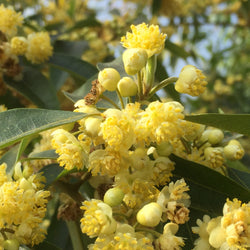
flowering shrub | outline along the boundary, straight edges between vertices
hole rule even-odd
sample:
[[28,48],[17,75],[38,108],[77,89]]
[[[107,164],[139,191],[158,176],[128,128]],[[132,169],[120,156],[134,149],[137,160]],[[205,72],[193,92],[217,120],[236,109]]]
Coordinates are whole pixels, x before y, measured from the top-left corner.
[[[19,108],[0,106],[1,129],[0,134],[0,249],[53,249],[155,249],[160,250],[193,249],[197,250],[208,249],[248,249],[250,245],[250,210],[249,169],[239,161],[246,155],[241,137],[250,135],[248,114],[210,113],[190,114],[189,102],[184,100],[189,96],[196,97],[206,94],[209,79],[204,72],[193,65],[185,65],[178,76],[159,78],[159,70],[167,42],[167,34],[162,32],[159,25],[143,22],[123,29],[118,39],[123,48],[120,57],[110,62],[100,63],[96,67],[79,58],[78,51],[82,44],[70,41],[75,35],[79,36],[87,24],[78,20],[77,9],[88,9],[81,1],[71,1],[70,7],[66,1],[58,1],[57,8],[54,2],[40,8],[44,30],[37,29],[38,23],[27,22],[20,12],[1,4],[0,9],[0,75],[2,83],[19,102]],[[192,10],[192,5],[185,5],[175,10],[181,16]],[[169,1],[169,7],[178,6],[179,1]],[[69,47],[73,55],[61,53]],[[161,2],[161,12],[169,13]],[[91,51],[95,48],[86,35]],[[76,88],[79,80],[85,83]],[[64,97],[59,94],[59,89],[64,91]],[[75,34],[74,29],[84,28]],[[111,42],[104,37],[101,41]],[[73,102],[68,105],[66,98]],[[87,48],[81,57],[86,56]],[[30,25],[21,25],[24,21]]]

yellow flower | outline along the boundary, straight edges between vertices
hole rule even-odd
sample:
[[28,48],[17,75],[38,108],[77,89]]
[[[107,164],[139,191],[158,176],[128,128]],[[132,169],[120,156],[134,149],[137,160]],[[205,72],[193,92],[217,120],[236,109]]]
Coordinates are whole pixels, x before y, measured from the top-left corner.
[[8,6],[6,9],[2,3],[0,6],[0,31],[1,31],[6,34],[6,35],[11,37],[15,35],[17,31],[17,26],[21,26],[23,19],[23,18],[21,15],[21,13],[16,13],[13,8],[14,7]]
[[188,94],[192,96],[197,96],[201,94],[205,91],[207,83],[208,82],[204,79],[207,78],[203,75],[202,71],[191,65],[187,65],[182,68],[182,69],[178,79],[175,84],[175,90],[179,92]]
[[126,163],[121,152],[112,150],[113,149],[107,148],[106,149],[106,150],[99,149],[92,152],[89,156],[89,160],[88,169],[94,176],[99,174],[113,176],[117,174],[121,169],[126,168],[127,168]]
[[117,224],[112,215],[112,208],[108,205],[101,201],[99,200],[93,199],[90,201],[85,201],[83,202],[83,206],[81,206],[81,209],[86,211],[85,212],[83,217],[81,220],[81,226],[82,232],[87,234],[90,238],[95,237],[104,234],[111,234],[115,232]]
[[28,43],[25,37],[13,37],[11,40],[11,49],[12,53],[14,53],[16,55],[24,55],[26,53],[28,45]]
[[230,201],[228,198],[227,201],[224,206],[223,211],[223,216],[221,220],[221,227],[225,230],[226,234],[226,240],[227,244],[231,247],[235,247],[238,249],[242,249],[244,250],[249,248],[250,246],[250,219],[249,221],[250,215],[250,202],[246,204],[247,203],[242,203],[237,199],[232,200],[234,201]]
[[225,160],[224,157],[223,152],[223,148],[221,147],[206,147],[204,151],[205,159],[206,160],[205,164],[214,169],[218,168],[222,166]]
[[117,151],[121,149],[128,149],[135,143],[134,124],[134,120],[129,117],[130,116],[125,115],[123,111],[121,111],[114,109],[109,109],[103,113],[103,115],[106,119],[105,120],[101,125],[101,133],[100,133],[107,144],[112,148]]
[[158,101],[154,101],[156,102],[151,102],[145,110],[145,111],[140,113],[140,118],[136,125],[136,131],[135,131],[139,141],[142,140],[147,143],[154,142],[160,143],[171,140],[175,139],[181,136],[183,131],[180,127],[180,123],[184,117],[183,113],[184,107],[180,103],[176,102],[170,102],[162,103]]
[[39,33],[35,33],[29,34],[27,39],[28,41],[28,46],[27,51],[25,55],[28,60],[35,64],[43,63],[45,61],[51,56],[53,51],[53,47],[51,46],[50,37],[48,33],[46,32],[37,32]]
[[78,170],[83,169],[83,168],[86,163],[87,159],[87,155],[86,151],[88,151],[87,147],[82,142],[77,140],[72,134],[67,131],[63,129],[56,129],[52,134],[53,138],[51,142],[53,147],[60,156],[57,159],[60,165],[65,167],[65,169],[70,170],[74,168],[75,166]]
[[[8,230],[13,231],[11,239],[15,239],[21,244],[28,244],[32,246],[41,242],[45,239],[45,230],[40,227],[40,223],[41,224],[46,212],[46,206],[50,192],[42,190],[36,190],[32,182],[28,189],[22,189],[23,183],[9,180],[0,185],[0,226],[1,230],[9,232]],[[0,241],[2,241],[2,235],[0,235]],[[1,174],[3,174],[3,169],[1,169]]]
[[187,207],[189,207],[190,203],[190,196],[185,192],[189,190],[189,188],[185,182],[184,179],[182,179],[175,182],[176,183],[171,182],[168,187],[167,185],[163,188],[158,196],[157,203],[162,207],[163,211],[163,215],[162,220],[165,221],[168,219],[173,222],[177,223],[178,224],[183,224],[187,221],[189,220],[189,211]]
[[147,24],[143,23],[136,26],[135,25],[131,25],[131,27],[132,33],[128,32],[127,31],[126,36],[121,37],[121,42],[124,47],[129,49],[134,48],[139,48],[144,49],[148,52],[148,57],[150,57],[155,54],[159,53],[164,49],[165,43],[166,34],[164,34],[160,33],[159,26],[157,25],[152,25],[148,26]]
[[117,229],[115,233],[111,235],[104,235],[97,238],[94,244],[91,244],[89,247],[90,250],[119,250],[123,249],[130,250],[152,250],[154,249],[152,245],[152,240],[141,233],[135,232],[133,227],[127,224],[117,224]]
[[178,250],[182,249],[180,248],[185,245],[182,237],[179,237],[175,236],[179,228],[180,227],[176,224],[174,223],[168,223],[164,226],[164,230],[163,233],[159,238],[155,240],[155,249],[158,250],[171,250],[173,249]]
[[6,172],[7,164],[5,163],[1,164],[0,165],[0,186],[7,181],[8,181],[8,175],[7,177]]

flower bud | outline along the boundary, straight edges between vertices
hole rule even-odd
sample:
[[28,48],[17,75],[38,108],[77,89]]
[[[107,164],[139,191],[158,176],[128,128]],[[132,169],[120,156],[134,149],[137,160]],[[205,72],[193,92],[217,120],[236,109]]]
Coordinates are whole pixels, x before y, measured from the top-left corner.
[[140,224],[145,226],[154,227],[158,225],[161,219],[162,213],[162,207],[158,204],[156,202],[152,202],[142,207],[137,214],[137,220]]
[[220,143],[223,139],[224,137],[224,133],[219,129],[212,129],[208,136],[208,142],[212,144],[213,145]]
[[125,70],[128,75],[134,75],[142,69],[146,65],[148,57],[147,53],[145,49],[137,48],[132,48],[124,51],[123,56],[122,55]]
[[28,43],[26,38],[24,37],[13,37],[11,40],[11,50],[13,54],[18,55],[24,55],[26,52],[28,47]]
[[188,94],[192,96],[197,96],[203,93],[207,84],[207,80],[206,82],[205,77],[202,72],[202,71],[191,65],[187,65],[182,68],[182,69],[178,79],[176,82],[175,87],[176,91],[181,92],[179,93],[184,93]]
[[101,122],[102,122],[100,118],[93,117],[89,117],[85,119],[85,128],[87,133],[92,136],[97,136],[100,130],[100,126]]
[[117,87],[117,85],[120,79],[120,75],[118,71],[113,68],[106,68],[99,72],[98,76],[98,80],[100,83],[106,90],[111,91],[115,91]]
[[228,144],[228,145],[224,147],[224,154],[227,159],[232,160],[240,160],[244,155],[244,150],[240,143],[236,140],[231,140]]
[[124,193],[120,188],[116,187],[115,188],[111,188],[108,190],[106,192],[104,196],[104,199],[103,199],[105,203],[112,207],[115,206],[120,205],[124,197]]
[[173,150],[173,146],[168,142],[162,142],[161,144],[157,145],[156,149],[158,154],[161,156],[165,156],[165,157],[169,156],[172,152]]
[[118,89],[121,95],[121,96],[125,97],[134,96],[137,94],[138,89],[137,85],[134,80],[129,77],[123,77],[118,83]]
[[17,250],[19,249],[19,245],[20,245],[17,239],[8,239],[10,240],[5,240],[3,244],[3,248],[6,250]]
[[215,168],[221,167],[223,165],[224,161],[223,148],[221,147],[207,147],[206,149],[205,147],[204,153],[206,161],[208,162],[210,167]]

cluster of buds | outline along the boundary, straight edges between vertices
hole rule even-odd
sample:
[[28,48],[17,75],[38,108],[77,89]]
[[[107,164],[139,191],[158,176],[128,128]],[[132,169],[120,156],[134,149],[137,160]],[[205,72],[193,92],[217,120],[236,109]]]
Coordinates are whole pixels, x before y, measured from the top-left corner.
[[219,171],[220,172],[224,167],[227,160],[233,161],[240,160],[244,155],[244,150],[242,146],[238,140],[234,139],[228,139],[224,137],[223,131],[217,128],[209,127],[205,128],[205,126],[184,121],[183,128],[184,134],[181,140],[175,143],[173,150],[174,153],[186,159],[191,160],[209,167]]

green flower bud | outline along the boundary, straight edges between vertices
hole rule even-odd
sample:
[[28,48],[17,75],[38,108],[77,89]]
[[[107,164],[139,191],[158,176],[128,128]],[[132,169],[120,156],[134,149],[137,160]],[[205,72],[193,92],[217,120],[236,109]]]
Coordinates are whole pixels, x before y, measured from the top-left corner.
[[18,241],[19,240],[13,239],[9,239],[11,240],[5,240],[3,244],[3,248],[6,250],[17,250],[19,249],[19,245],[20,245]]
[[234,160],[240,160],[244,155],[244,150],[240,143],[236,140],[231,140],[228,144],[228,145],[224,147],[224,154],[226,158],[233,161]]
[[148,57],[147,53],[145,49],[137,48],[132,48],[124,51],[123,56],[122,55],[125,70],[127,74],[132,75],[134,75],[140,71],[146,65]]
[[166,157],[170,155],[172,153],[173,149],[172,145],[168,142],[162,142],[161,144],[157,145],[156,149],[158,154],[161,156],[165,156]]
[[106,90],[111,91],[115,91],[117,87],[117,85],[120,79],[120,75],[118,71],[113,68],[106,68],[99,72],[98,76],[98,80],[99,82]]
[[129,77],[123,77],[118,83],[118,89],[121,95],[121,96],[125,97],[134,96],[137,94],[138,89],[137,85],[134,80]]
[[212,144],[213,145],[220,143],[223,139],[224,137],[224,133],[219,129],[212,129],[208,136],[208,142]]
[[125,194],[124,193],[120,188],[116,187],[115,188],[111,188],[108,190],[106,192],[104,196],[104,202],[110,206],[113,207],[121,204],[121,203],[123,199]]
[[158,225],[161,219],[162,213],[162,208],[159,204],[155,202],[152,202],[146,205],[141,209],[139,211],[137,214],[137,220],[140,224],[145,226],[154,227]]

